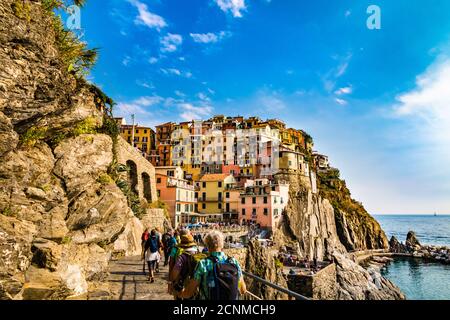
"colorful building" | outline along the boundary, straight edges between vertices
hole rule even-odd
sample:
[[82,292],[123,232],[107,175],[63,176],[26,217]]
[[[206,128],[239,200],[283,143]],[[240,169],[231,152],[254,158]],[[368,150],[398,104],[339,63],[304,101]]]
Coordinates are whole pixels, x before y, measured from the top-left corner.
[[226,189],[230,189],[231,187],[236,185],[236,181],[232,175],[220,174],[204,174],[197,183],[198,189],[197,193],[198,209],[201,214],[211,216],[216,215],[217,219],[222,220],[225,209],[224,201],[225,197],[224,193]]
[[182,178],[183,172],[180,167],[156,167],[156,185],[158,198],[168,205],[168,212],[173,226],[177,227],[181,223],[195,222],[200,215],[195,210],[197,202],[195,196],[195,190],[194,185],[190,184],[189,181]]
[[242,193],[240,193],[240,200],[238,204],[239,222],[242,223],[246,223],[250,222],[259,224],[263,228],[272,229],[278,226],[278,225],[281,220],[282,214],[289,200],[289,183],[274,183],[267,179],[255,179],[257,180],[247,182]]
[[[152,128],[143,126],[135,125],[127,125],[124,118],[115,118],[116,122],[119,126],[120,130],[120,135],[129,143],[140,150],[146,158],[149,156],[156,146],[155,136],[155,132]],[[132,142],[134,137],[134,143]]]

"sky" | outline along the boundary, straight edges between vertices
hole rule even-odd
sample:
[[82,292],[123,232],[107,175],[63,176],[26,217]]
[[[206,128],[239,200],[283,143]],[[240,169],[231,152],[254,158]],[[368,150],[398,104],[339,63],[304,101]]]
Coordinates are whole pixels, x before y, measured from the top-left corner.
[[[251,116],[282,119],[291,127],[305,130],[314,138],[316,150],[328,155],[333,166],[339,168],[352,193],[372,214],[411,214],[450,213],[450,1],[374,0],[314,0],[89,0],[81,12],[82,38],[92,47],[99,48],[99,59],[89,78],[117,102],[115,116],[124,116],[130,123],[130,115],[135,114],[138,124],[152,126],[165,122],[207,118],[216,114]],[[369,29],[366,23],[371,14],[366,11],[371,4],[380,8],[380,29]]]

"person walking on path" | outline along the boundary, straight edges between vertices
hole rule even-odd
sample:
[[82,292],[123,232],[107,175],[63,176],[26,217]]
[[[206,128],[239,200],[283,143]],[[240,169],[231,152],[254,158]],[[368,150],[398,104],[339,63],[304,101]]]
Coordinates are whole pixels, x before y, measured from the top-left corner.
[[188,233],[180,236],[181,243],[177,247],[179,249],[175,258],[175,263],[169,276],[169,280],[171,283],[173,290],[173,294],[177,300],[177,292],[182,291],[182,290],[187,282],[193,275],[195,269],[197,265],[200,260],[206,258],[206,255],[199,253],[199,249],[196,243],[192,234]]
[[158,261],[159,263],[160,257],[160,250],[161,244],[158,236],[156,230],[152,230],[148,239],[146,243],[145,258],[148,264],[149,272],[149,276],[148,280],[152,282],[153,284],[154,280],[154,275],[156,268]]
[[176,237],[175,239],[173,230],[168,230],[163,236],[163,244],[164,256],[165,260],[164,262],[164,266],[167,266],[169,263],[169,255],[171,251],[177,244]]
[[199,300],[237,300],[239,296],[246,292],[246,286],[243,277],[241,267],[236,259],[226,256],[223,251],[224,241],[224,236],[220,231],[214,230],[209,233],[204,239],[204,243],[208,249],[208,257],[200,261],[195,269],[193,278],[189,280],[187,286],[180,292],[178,296],[184,299],[188,299],[196,295],[198,290]]
[[146,264],[145,255],[146,243],[149,237],[149,228],[146,228],[142,234],[141,237],[141,258],[143,261],[143,272],[145,276],[146,270],[145,272]]

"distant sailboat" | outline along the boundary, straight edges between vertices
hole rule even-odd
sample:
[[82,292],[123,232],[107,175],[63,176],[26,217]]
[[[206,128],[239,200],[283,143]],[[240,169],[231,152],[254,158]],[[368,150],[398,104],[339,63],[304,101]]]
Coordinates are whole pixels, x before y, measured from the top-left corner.
[[438,213],[434,212],[434,216],[437,216],[437,214]]

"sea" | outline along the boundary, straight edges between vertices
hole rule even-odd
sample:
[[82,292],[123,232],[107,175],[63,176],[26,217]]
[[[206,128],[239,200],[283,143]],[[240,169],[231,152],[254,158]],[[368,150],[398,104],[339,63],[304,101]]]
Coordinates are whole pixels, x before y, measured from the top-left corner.
[[[395,258],[394,261],[384,267],[381,271],[384,276],[399,287],[409,300],[450,300],[450,265],[446,265],[438,262],[429,262],[419,258]],[[432,215],[374,215],[389,239],[394,235],[401,242],[405,242],[407,233],[411,230],[415,232],[418,239],[422,244],[445,246],[450,247],[450,215]]]

